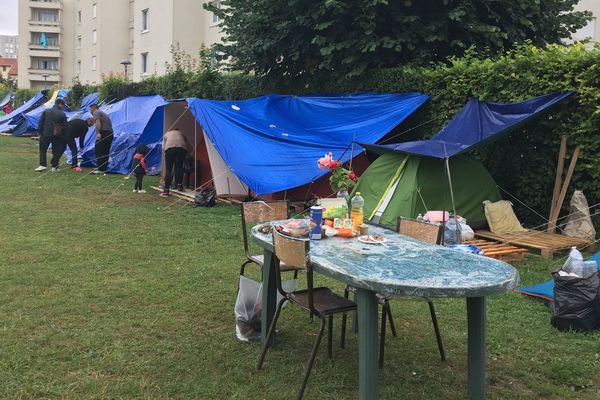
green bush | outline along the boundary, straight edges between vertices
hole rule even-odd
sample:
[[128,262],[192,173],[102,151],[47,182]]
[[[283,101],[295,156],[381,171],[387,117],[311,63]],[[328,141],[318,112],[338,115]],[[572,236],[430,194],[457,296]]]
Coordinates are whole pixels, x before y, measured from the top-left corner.
[[36,89],[18,89],[15,93],[14,103],[15,107],[19,107],[25,103],[27,101],[37,94],[38,90]]

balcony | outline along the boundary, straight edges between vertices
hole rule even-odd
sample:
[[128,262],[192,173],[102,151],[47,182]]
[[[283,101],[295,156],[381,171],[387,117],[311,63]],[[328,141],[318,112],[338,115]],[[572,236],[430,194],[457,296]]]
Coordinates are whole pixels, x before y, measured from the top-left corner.
[[50,70],[34,68],[28,68],[29,78],[27,79],[31,80],[44,81],[43,75],[47,75],[46,80],[48,82],[60,82],[60,72],[57,70]]
[[29,44],[29,51],[28,55],[33,57],[50,58],[59,58],[62,56],[61,51],[59,46],[47,46],[45,49],[43,46],[35,44]]
[[42,33],[42,32],[49,33],[56,33],[60,35],[61,31],[60,22],[42,22],[35,20],[29,20],[29,32]]
[[30,8],[45,9],[54,9],[58,10],[62,9],[62,1],[57,1],[59,0],[54,1],[32,0],[30,0],[29,3]]

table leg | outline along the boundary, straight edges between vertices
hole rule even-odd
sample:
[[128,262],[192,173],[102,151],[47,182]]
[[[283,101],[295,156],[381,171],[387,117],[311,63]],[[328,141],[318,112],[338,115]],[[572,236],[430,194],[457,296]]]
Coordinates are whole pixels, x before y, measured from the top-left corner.
[[363,289],[356,289],[356,302],[358,307],[359,353],[359,399],[364,400],[376,400],[378,397],[378,349],[377,345],[378,337],[378,304],[375,292]]
[[261,342],[264,342],[274,315],[276,309],[277,303],[276,272],[276,259],[274,255],[271,251],[264,249],[264,264],[262,270],[262,297],[263,303],[261,317]]
[[485,341],[486,337],[485,333],[486,317],[486,304],[485,297],[474,297],[472,298],[467,298],[468,332],[468,391],[470,400],[481,400],[485,399],[486,391],[486,352]]

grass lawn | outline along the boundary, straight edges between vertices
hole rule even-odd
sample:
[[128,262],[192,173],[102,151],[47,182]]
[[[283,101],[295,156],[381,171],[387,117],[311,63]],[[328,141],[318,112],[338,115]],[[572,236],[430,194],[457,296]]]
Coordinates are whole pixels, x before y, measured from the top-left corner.
[[[59,174],[35,174],[37,154],[36,141],[0,136],[0,398],[5,399],[288,399],[294,396],[319,323],[311,323],[306,314],[293,307],[285,308],[279,323],[280,341],[268,354],[263,371],[255,371],[260,345],[239,342],[235,337],[233,309],[242,254],[239,209],[221,205],[211,209],[195,209],[175,199],[163,199],[151,190],[145,195],[132,193],[133,182],[120,176],[95,177],[63,169]],[[600,395],[600,334],[559,333],[549,325],[550,314],[544,304],[514,293],[488,299],[488,391],[490,399],[598,399]],[[387,341],[385,369],[380,374],[381,399],[466,399],[466,308],[464,299],[436,300],[443,338],[448,352],[448,362],[440,363],[426,302],[393,300],[392,307],[400,335]],[[357,339],[351,334],[345,351],[335,347],[333,360],[327,359],[324,342],[306,391],[306,399],[349,399],[357,397]],[[547,280],[555,263],[533,256],[518,265],[523,285]],[[317,276],[317,282],[342,290],[340,283]],[[339,318],[334,338],[339,339]],[[146,178],[146,187],[157,180]]]

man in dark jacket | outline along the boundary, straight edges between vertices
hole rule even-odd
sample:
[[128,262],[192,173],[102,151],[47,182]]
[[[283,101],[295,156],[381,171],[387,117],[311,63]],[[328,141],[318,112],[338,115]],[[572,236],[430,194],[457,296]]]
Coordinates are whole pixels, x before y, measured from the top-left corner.
[[76,139],[79,139],[79,149],[83,152],[85,138],[89,128],[93,123],[88,121],[76,118],[67,122],[65,132],[65,140],[68,147],[71,153],[71,163],[72,168],[76,168],[78,165],[78,152],[76,143]]
[[40,118],[38,129],[39,139],[39,167],[34,170],[39,172],[47,170],[47,151],[50,145],[52,145],[52,161],[51,159],[52,172],[58,172],[58,168],[59,162],[65,147],[64,134],[64,129],[67,119],[65,114],[62,110],[65,105],[64,100],[59,98],[55,102],[54,107],[44,110]]
[[108,115],[99,108],[98,104],[93,104],[88,108],[92,116],[92,121],[96,128],[96,137],[95,152],[97,163],[97,169],[92,172],[93,174],[104,175],[108,168],[110,149],[114,138],[113,133],[112,121]]

